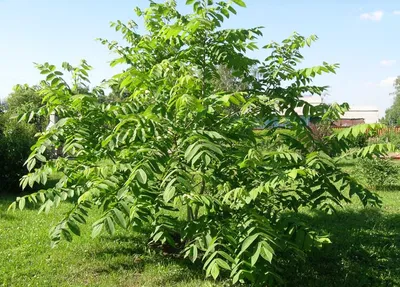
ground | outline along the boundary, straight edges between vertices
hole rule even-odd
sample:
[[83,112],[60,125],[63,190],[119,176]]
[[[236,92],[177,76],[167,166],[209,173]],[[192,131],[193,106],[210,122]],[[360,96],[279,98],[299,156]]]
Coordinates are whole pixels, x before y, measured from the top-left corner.
[[200,268],[196,268],[176,259],[166,258],[156,254],[148,254],[144,251],[143,238],[121,231],[113,237],[105,236],[91,240],[89,228],[83,228],[81,237],[75,237],[72,243],[63,242],[54,249],[50,249],[48,233],[49,229],[62,215],[68,208],[68,204],[55,211],[51,211],[49,215],[42,214],[38,216],[36,210],[26,210],[8,214],[5,210],[12,200],[3,198],[0,203],[0,286],[132,286],[219,286],[213,282],[205,280]]
[[289,286],[400,286],[400,191],[379,191],[383,204],[383,208],[365,208],[356,203],[347,205],[344,209],[331,216],[321,213],[305,212],[300,215],[305,220],[311,223],[313,227],[321,229],[330,234],[332,243],[321,250],[312,251],[306,258],[306,263],[298,262],[289,266],[285,272],[290,281]]
[[[72,243],[63,242],[54,249],[50,249],[48,230],[62,215],[68,208],[67,204],[47,215],[43,214],[37,215],[37,210],[26,210],[8,214],[5,210],[11,202],[11,198],[0,200],[0,284],[6,286],[161,286],[228,286],[222,282],[215,283],[205,279],[200,267],[172,257],[166,258],[154,252],[148,253],[144,249],[145,240],[138,235],[121,231],[113,237],[105,236],[91,240],[89,227],[83,229],[82,237],[75,237]],[[288,286],[400,286],[400,190],[378,191],[383,201],[383,208],[364,208],[357,202],[345,206],[335,214],[329,215],[305,210],[298,215],[313,226],[330,234],[331,244],[320,250],[315,250],[308,254],[305,261],[291,262],[282,266],[282,274]]]

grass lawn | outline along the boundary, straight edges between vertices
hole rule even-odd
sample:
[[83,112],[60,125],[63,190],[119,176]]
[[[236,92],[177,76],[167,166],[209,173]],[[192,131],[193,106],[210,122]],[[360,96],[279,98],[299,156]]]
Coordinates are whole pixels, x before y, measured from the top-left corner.
[[[224,286],[223,282],[214,283],[205,279],[200,267],[193,266],[177,259],[163,257],[155,253],[147,254],[144,247],[145,239],[137,235],[121,231],[114,237],[105,236],[92,240],[90,236],[90,222],[87,228],[82,228],[82,237],[75,237],[72,243],[63,242],[53,250],[49,246],[48,230],[68,208],[68,203],[48,215],[42,214],[38,216],[36,210],[26,210],[9,213],[5,211],[12,199],[0,199],[0,285],[5,286],[218,286]],[[282,273],[288,286],[400,286],[400,191],[385,191],[379,193],[383,201],[383,209],[371,208],[364,208],[357,202],[347,205],[335,215],[306,211],[298,215],[313,226],[330,234],[333,243],[320,250],[315,250],[308,254],[306,261],[293,261],[282,266]]]
[[48,233],[49,229],[62,215],[68,208],[68,203],[56,210],[52,210],[48,215],[42,214],[38,216],[36,210],[26,210],[8,214],[5,210],[12,201],[8,199],[0,199],[0,286],[125,286],[222,286],[211,281],[205,280],[200,268],[195,268],[177,259],[165,258],[156,254],[146,254],[144,247],[144,239],[123,231],[112,237],[105,236],[91,240],[89,224],[86,228],[82,228],[82,237],[75,237],[72,243],[62,242],[54,249],[50,249]]
[[320,250],[316,250],[307,255],[306,262],[295,262],[285,267],[283,271],[289,281],[288,286],[394,286],[400,286],[400,191],[382,191],[378,192],[383,202],[383,208],[363,208],[361,204],[353,203],[345,206],[345,208],[332,215],[316,212],[304,212],[299,215],[306,221],[310,222],[312,227],[322,230],[330,234],[331,244]]

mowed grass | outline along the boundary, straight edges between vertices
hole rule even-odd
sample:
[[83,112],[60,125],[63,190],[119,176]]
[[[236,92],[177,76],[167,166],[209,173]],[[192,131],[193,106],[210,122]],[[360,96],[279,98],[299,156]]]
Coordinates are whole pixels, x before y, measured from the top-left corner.
[[[120,230],[115,236],[111,237],[105,235],[95,239],[90,238],[90,223],[82,229],[82,237],[75,237],[72,243],[63,242],[54,249],[50,248],[48,233],[49,228],[57,222],[71,205],[65,204],[56,210],[52,210],[48,215],[43,214],[37,215],[37,210],[26,210],[9,213],[5,211],[12,199],[2,199],[0,203],[0,286],[222,286],[229,286],[229,283],[206,281],[200,265],[195,266],[185,261],[171,257],[166,257],[154,251],[149,252],[145,247],[147,237]],[[306,210],[297,215],[314,228],[330,234],[332,243],[319,250],[314,250],[306,255],[306,261],[296,260],[289,253],[290,260],[279,260],[282,276],[288,286],[400,286],[400,190],[378,191],[384,204],[382,208],[365,208],[357,201],[347,205],[335,214],[331,215]]]
[[56,223],[68,209],[70,205],[66,204],[48,214],[37,214],[37,210],[27,210],[12,212],[6,212],[7,207],[11,203],[11,199],[0,199],[0,286],[121,286],[222,286],[221,283],[205,280],[200,268],[178,259],[165,257],[155,252],[150,253],[145,249],[146,239],[136,234],[120,231],[114,237],[104,236],[94,239],[90,238],[90,221],[87,227],[82,228],[82,236],[74,238],[72,243],[62,242],[55,248],[51,250],[48,230]]
[[329,215],[319,212],[306,211],[298,215],[306,222],[309,222],[312,228],[323,231],[329,235],[332,243],[319,250],[314,250],[306,255],[306,261],[292,262],[283,268],[283,273],[288,280],[288,286],[349,286],[353,287],[364,286],[400,286],[400,191],[377,191],[383,202],[382,208],[365,208],[358,202],[346,205],[343,210],[338,210],[337,214]]

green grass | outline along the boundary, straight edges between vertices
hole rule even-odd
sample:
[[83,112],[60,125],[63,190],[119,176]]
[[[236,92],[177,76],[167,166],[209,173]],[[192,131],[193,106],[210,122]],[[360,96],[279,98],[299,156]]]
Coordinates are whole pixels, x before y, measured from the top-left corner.
[[299,215],[305,222],[310,222],[312,227],[329,233],[332,244],[328,245],[322,249],[313,251],[307,255],[306,262],[294,262],[283,268],[283,273],[289,280],[289,286],[400,286],[400,191],[379,191],[383,204],[383,208],[363,208],[361,204],[357,203],[346,205],[344,209],[333,215],[328,215],[318,212],[303,212]]
[[[0,286],[220,286],[224,286],[223,282],[213,282],[205,279],[200,266],[195,266],[176,258],[163,256],[153,251],[149,253],[145,247],[146,238],[127,232],[121,231],[113,237],[105,236],[94,239],[90,239],[90,223],[82,229],[82,237],[75,237],[72,243],[63,242],[54,249],[50,249],[48,231],[69,207],[66,203],[58,209],[51,211],[49,215],[42,214],[38,215],[36,210],[26,210],[8,214],[5,210],[12,199],[0,199]],[[332,243],[319,250],[314,250],[307,255],[305,261],[296,261],[292,258],[281,266],[281,273],[288,286],[400,286],[400,190],[378,192],[383,202],[383,208],[364,208],[357,202],[346,205],[343,209],[332,215],[308,211],[301,212],[298,216],[315,228],[330,234]]]
[[205,280],[200,268],[196,268],[178,259],[164,257],[155,253],[151,254],[147,253],[144,248],[145,240],[138,235],[121,232],[112,237],[105,236],[91,240],[89,226],[82,229],[82,237],[75,237],[72,243],[63,242],[54,249],[50,249],[48,233],[50,227],[57,222],[68,208],[68,203],[47,215],[43,214],[37,215],[37,210],[26,210],[9,213],[5,211],[11,200],[4,199],[0,201],[0,286],[133,286],[222,286],[222,284]]

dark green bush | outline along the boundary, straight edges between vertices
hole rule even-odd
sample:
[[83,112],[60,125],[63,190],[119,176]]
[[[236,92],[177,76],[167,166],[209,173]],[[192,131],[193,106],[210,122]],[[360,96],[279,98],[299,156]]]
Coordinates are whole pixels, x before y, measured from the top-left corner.
[[27,171],[23,164],[30,154],[30,148],[35,142],[34,136],[36,131],[34,126],[24,123],[19,123],[15,120],[10,118],[9,113],[4,113],[0,115],[0,188],[1,186],[0,193],[19,193],[21,190],[19,186],[19,180]]
[[367,134],[363,134],[365,135],[361,135],[351,141],[350,142],[349,146],[353,148],[362,148],[367,146],[368,144],[369,135]]
[[47,117],[33,114],[29,124],[25,123],[19,123],[16,118],[20,114],[37,110],[41,106],[42,96],[38,92],[39,86],[17,85],[8,96],[5,103],[0,106],[0,193],[19,193],[21,190],[19,186],[19,179],[27,173],[27,168],[23,165],[31,152],[30,148],[36,141],[34,135],[38,132],[44,132],[48,122]]

